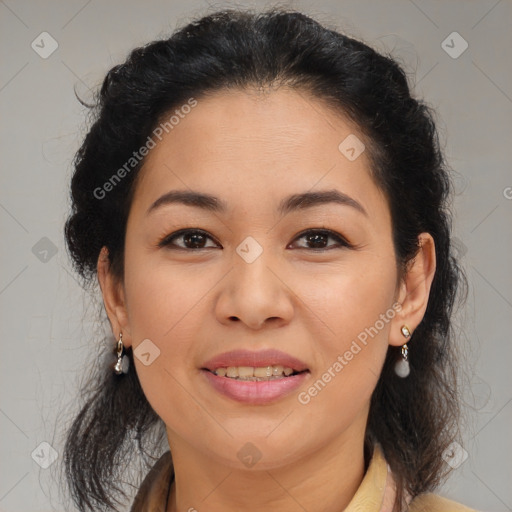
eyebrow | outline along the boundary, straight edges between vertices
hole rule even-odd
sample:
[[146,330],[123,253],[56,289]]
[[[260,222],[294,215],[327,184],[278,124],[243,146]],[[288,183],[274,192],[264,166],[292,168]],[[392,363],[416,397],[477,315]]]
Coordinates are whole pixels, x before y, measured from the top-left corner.
[[[290,195],[282,200],[279,205],[277,210],[281,217],[293,211],[302,210],[320,205],[332,203],[351,207],[368,217],[368,214],[362,205],[351,197],[335,189],[323,191],[308,192]],[[227,203],[219,198],[210,194],[193,191],[183,190],[173,190],[163,195],[154,202],[147,210],[146,215],[165,205],[172,204],[181,204],[198,208],[216,213],[226,213],[228,209]]]

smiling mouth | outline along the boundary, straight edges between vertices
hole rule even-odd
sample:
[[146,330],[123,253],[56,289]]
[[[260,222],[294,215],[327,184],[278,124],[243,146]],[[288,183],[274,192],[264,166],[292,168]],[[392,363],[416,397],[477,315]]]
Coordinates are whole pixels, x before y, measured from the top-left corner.
[[307,372],[309,370],[297,371],[290,367],[285,367],[281,365],[274,365],[270,366],[260,367],[238,366],[220,367],[213,370],[205,369],[218,376],[241,381],[267,381],[285,378]]

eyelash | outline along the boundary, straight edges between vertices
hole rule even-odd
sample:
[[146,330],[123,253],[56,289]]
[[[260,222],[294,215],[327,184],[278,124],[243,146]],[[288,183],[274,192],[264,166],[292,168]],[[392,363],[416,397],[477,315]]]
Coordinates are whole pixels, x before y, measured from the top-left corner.
[[[338,233],[334,231],[326,229],[309,229],[300,233],[295,237],[294,241],[304,237],[310,234],[317,234],[326,236],[335,239],[339,245],[328,248],[317,248],[299,247],[299,249],[304,249],[315,252],[323,252],[331,250],[334,248],[344,248],[353,249],[356,247],[351,244],[343,237]],[[208,233],[200,229],[187,228],[175,232],[162,238],[157,244],[157,247],[161,248],[166,247],[173,250],[198,251],[212,248],[213,247],[194,248],[196,249],[177,246],[171,242],[174,240],[188,234],[200,234],[208,238],[213,239]]]

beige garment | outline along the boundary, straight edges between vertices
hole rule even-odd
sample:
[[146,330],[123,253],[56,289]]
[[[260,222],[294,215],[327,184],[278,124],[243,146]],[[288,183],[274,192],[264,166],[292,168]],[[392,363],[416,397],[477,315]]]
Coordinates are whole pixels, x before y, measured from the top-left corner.
[[[358,489],[349,504],[343,512],[392,512],[395,495],[395,485],[391,471],[384,457],[381,447],[376,445],[367,471]],[[174,474],[170,452],[166,452],[153,467],[144,480],[132,505],[131,512],[164,512],[171,479]],[[409,503],[408,512],[477,512],[477,511],[436,495],[430,493],[419,495]]]

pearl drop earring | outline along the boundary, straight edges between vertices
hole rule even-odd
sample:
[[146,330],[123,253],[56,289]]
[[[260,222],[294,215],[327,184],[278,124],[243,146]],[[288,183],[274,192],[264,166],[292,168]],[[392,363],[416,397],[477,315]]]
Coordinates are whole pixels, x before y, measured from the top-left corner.
[[[408,376],[410,372],[410,367],[408,359],[408,347],[406,342],[401,348],[401,357],[396,363],[394,368],[395,372],[399,377],[404,378]],[[401,332],[403,336],[407,339],[411,338],[411,333],[409,327],[404,324],[401,328]]]

